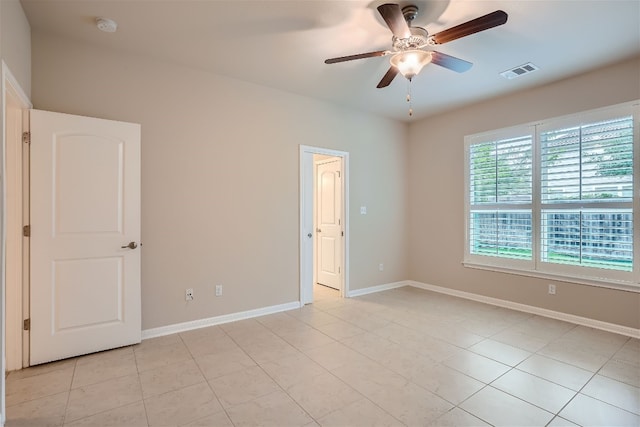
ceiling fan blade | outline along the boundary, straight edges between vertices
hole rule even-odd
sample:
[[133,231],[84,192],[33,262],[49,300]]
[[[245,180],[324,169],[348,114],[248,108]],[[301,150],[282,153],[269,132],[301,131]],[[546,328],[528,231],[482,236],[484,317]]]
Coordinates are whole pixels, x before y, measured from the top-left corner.
[[438,65],[456,72],[461,73],[468,71],[473,65],[472,63],[437,51],[432,51],[432,63]]
[[383,77],[379,83],[378,82],[377,88],[383,88],[389,86],[389,85],[393,80],[398,73],[399,72],[397,68],[392,66]]
[[379,6],[377,9],[394,35],[399,38],[407,38],[411,36],[411,32],[400,7],[398,4],[388,3]]
[[507,23],[508,14],[502,10],[498,10],[464,23],[453,27],[435,34],[432,36],[433,40],[436,44],[442,44],[479,32]]
[[367,58],[383,56],[387,54],[387,51],[375,51],[373,52],[364,53],[352,55],[328,59],[324,61],[326,65],[327,64],[331,64],[348,61]]

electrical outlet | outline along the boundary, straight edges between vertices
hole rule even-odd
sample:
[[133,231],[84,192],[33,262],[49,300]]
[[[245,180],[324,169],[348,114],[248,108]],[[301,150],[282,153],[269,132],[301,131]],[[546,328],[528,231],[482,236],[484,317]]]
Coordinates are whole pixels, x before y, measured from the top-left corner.
[[379,271],[382,271],[380,272],[384,271],[384,265],[385,264],[381,263],[379,265]]
[[553,295],[557,294],[556,293],[556,285],[552,284],[549,284],[548,287],[548,294]]
[[215,288],[215,293],[216,297],[222,296],[223,292],[223,288],[222,285],[216,285]]
[[194,292],[192,288],[189,288],[185,290],[185,300],[188,301],[192,301],[194,298]]

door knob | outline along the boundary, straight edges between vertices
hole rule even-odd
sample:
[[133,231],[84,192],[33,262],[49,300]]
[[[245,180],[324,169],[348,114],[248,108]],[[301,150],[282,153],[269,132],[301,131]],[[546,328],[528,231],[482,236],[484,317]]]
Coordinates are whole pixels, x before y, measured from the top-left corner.
[[312,233],[308,233],[307,237],[308,235],[308,238],[310,238],[312,237]]
[[128,244],[129,245],[123,246],[120,247],[124,249],[127,248],[131,249],[135,249],[137,248],[137,244],[133,241]]
[[318,227],[316,231],[319,233],[321,232],[321,229],[319,228]]

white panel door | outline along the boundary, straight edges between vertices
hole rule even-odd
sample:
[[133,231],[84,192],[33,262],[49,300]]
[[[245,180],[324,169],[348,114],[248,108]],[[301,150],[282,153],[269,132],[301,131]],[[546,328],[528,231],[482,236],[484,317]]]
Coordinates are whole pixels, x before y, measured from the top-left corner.
[[33,110],[30,117],[31,139],[31,310],[30,361],[31,365],[141,342],[140,257],[140,125]]
[[317,169],[317,246],[317,283],[337,289],[341,289],[342,238],[342,194],[341,163],[340,159],[318,164]]

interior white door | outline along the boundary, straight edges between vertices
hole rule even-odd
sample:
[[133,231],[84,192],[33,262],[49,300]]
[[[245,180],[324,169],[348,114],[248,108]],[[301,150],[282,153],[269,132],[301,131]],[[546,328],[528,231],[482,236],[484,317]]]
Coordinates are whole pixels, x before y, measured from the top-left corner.
[[339,290],[341,283],[342,238],[342,191],[341,162],[339,158],[330,161],[318,163],[317,168],[317,188],[316,192],[317,200],[317,283],[331,287]]
[[31,239],[30,282],[31,326],[30,361],[31,365],[141,342],[140,255],[140,126],[135,124],[33,110],[30,116],[31,142]]

